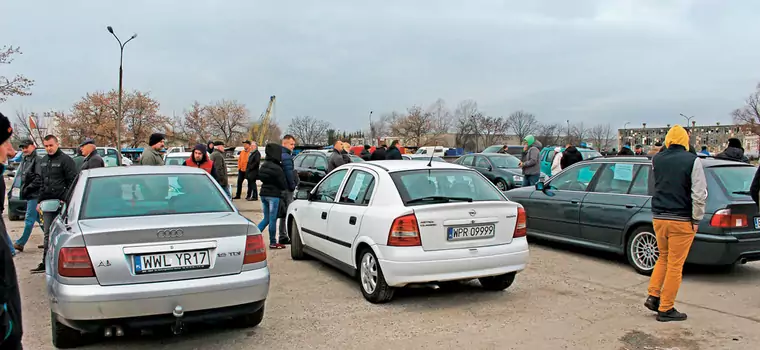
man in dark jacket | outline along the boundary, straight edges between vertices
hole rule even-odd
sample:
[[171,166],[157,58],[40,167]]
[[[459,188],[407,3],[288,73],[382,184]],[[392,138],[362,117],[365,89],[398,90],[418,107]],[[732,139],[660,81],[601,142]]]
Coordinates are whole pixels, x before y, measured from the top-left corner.
[[[21,299],[11,245],[9,240],[3,238],[0,244],[0,349],[18,350],[22,349],[22,338],[23,332]],[[13,130],[9,119],[0,113],[0,176],[4,170],[4,165],[8,158],[13,156],[15,152],[9,140]],[[4,220],[0,217],[0,234],[8,236]],[[5,182],[0,180],[0,193],[5,194]],[[4,195],[0,206],[4,208]]]
[[657,320],[661,322],[686,320],[687,316],[674,308],[675,298],[681,285],[683,264],[686,260],[700,222],[704,217],[707,194],[707,186],[703,166],[696,154],[688,152],[689,138],[683,127],[675,124],[667,134],[664,145],[666,149],[653,157],[654,191],[651,202],[654,229],[659,251],[659,256],[651,276],[648,288],[648,297],[645,302],[645,307],[657,313]]
[[570,146],[566,148],[562,155],[560,162],[561,169],[564,169],[574,164],[583,160],[581,152],[574,146],[570,145]]
[[259,197],[256,182],[258,178],[258,174],[261,160],[261,155],[257,148],[257,144],[254,140],[251,144],[249,148],[249,154],[246,169],[246,177],[248,186],[246,201],[257,201]]
[[716,155],[715,158],[718,159],[749,163],[749,159],[744,155],[744,150],[740,140],[736,138],[729,138],[727,148],[722,152]]
[[337,141],[334,145],[333,150],[330,155],[327,164],[326,173],[329,174],[335,169],[345,164],[350,163],[350,159],[347,153],[344,149],[342,141]]
[[290,240],[288,232],[285,218],[288,206],[293,200],[295,188],[296,190],[298,176],[294,166],[292,152],[295,147],[295,137],[288,134],[283,137],[281,144],[281,165],[285,178],[287,187],[285,191],[283,191],[279,205],[279,212],[277,218],[279,218],[279,244],[290,244]]
[[26,200],[25,226],[21,237],[13,244],[16,251],[23,252],[25,246],[32,232],[35,222],[41,223],[37,210],[38,198],[42,182],[42,178],[39,173],[39,164],[40,158],[37,154],[35,145],[33,141],[27,139],[22,141],[20,145],[24,156],[23,160],[17,172],[16,176],[20,176],[21,180],[20,199]]
[[[261,198],[263,214],[263,219],[258,225],[258,229],[262,232],[268,225],[269,236],[269,249],[284,249],[285,247],[283,243],[277,241],[276,226],[277,219],[279,215],[281,196],[285,193],[287,188],[286,177],[281,163],[282,151],[281,146],[273,143],[265,145],[265,151],[266,157],[261,167],[259,175],[262,185],[260,194]],[[282,236],[279,241],[282,241]]]
[[622,156],[633,156],[634,154],[635,153],[631,150],[631,146],[630,142],[626,142],[620,150],[617,155]]
[[400,151],[399,147],[401,147],[399,140],[393,140],[390,147],[386,153],[386,159],[391,160],[402,160],[403,158]]
[[100,168],[105,167],[104,159],[98,154],[94,140],[90,139],[86,139],[80,146],[81,153],[85,157],[81,166],[81,170]]
[[372,161],[382,160],[386,160],[387,158],[386,149],[387,151],[387,145],[383,144],[376,148],[374,152],[372,152],[370,159]]
[[364,149],[360,152],[360,156],[363,160],[368,161],[371,159],[371,155],[370,151],[371,147],[370,145],[364,145]]
[[220,185],[224,190],[228,197],[232,198],[230,189],[226,163],[224,155],[224,141],[214,141],[214,149],[211,154],[210,159],[213,163],[215,171],[218,176],[218,181]]
[[[67,192],[73,184],[74,180],[79,172],[72,158],[64,153],[59,148],[58,138],[53,135],[47,135],[44,139],[43,143],[47,153],[40,161],[40,174],[43,180],[38,201],[41,203],[46,200],[55,200],[64,201]],[[60,211],[60,209],[55,212],[43,212],[43,222],[44,242],[42,249],[44,248],[42,262],[34,269],[30,271],[33,273],[40,273],[45,272],[45,261],[49,242],[50,228],[53,221]],[[40,204],[38,204],[38,211],[40,208]]]

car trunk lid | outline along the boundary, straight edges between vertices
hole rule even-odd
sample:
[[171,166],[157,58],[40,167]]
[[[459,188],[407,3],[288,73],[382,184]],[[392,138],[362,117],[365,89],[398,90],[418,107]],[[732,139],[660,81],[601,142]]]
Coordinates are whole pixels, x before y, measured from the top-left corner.
[[490,202],[477,202],[434,204],[414,207],[414,211],[420,230],[422,248],[427,251],[483,247],[511,243],[517,221],[517,204],[512,202]]
[[249,221],[236,213],[205,213],[164,216],[147,216],[139,218],[118,218],[82,220],[78,223],[100,285],[114,285],[158,282],[209,277],[240,273],[244,256],[245,242],[249,227]]
[[[752,201],[736,200],[728,204],[725,208],[714,213],[711,223],[714,227],[722,220],[722,229],[724,233],[736,236],[743,239],[748,238],[760,238],[760,214],[758,214],[758,206]],[[730,217],[727,216],[728,211],[730,211]]]

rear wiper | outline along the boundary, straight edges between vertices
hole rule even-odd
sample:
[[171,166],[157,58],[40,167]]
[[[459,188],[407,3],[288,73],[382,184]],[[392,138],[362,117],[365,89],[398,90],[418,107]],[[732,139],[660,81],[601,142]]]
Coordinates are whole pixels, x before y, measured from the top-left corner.
[[731,193],[733,193],[733,194],[750,195],[751,195],[751,192],[749,191],[735,191]]
[[426,202],[441,201],[446,202],[457,201],[472,202],[473,200],[472,198],[464,197],[458,197],[438,196],[428,196],[414,199],[407,201],[407,204],[410,204],[422,202]]

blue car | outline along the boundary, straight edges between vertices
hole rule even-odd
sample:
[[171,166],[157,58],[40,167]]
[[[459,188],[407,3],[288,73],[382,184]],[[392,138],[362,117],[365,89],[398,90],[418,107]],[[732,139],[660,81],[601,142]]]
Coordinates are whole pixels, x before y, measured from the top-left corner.
[[[549,176],[553,176],[551,170],[552,162],[556,153],[555,150],[556,146],[552,147],[544,147],[540,153],[539,158],[540,164],[540,168],[541,172]],[[577,148],[580,153],[581,153],[583,160],[587,160],[603,156],[598,151],[591,149],[581,148]],[[564,152],[565,148],[563,146],[560,151]]]

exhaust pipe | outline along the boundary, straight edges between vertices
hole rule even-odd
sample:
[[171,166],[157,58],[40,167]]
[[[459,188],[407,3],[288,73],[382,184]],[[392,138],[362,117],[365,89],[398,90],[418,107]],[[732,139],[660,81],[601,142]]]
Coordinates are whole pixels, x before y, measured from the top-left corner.
[[184,315],[184,312],[182,307],[178,305],[179,306],[176,306],[173,312],[173,316],[175,317],[175,324],[171,327],[174,335],[178,335],[182,332],[183,328],[183,325],[181,319]]
[[747,259],[746,258],[742,258],[739,260],[739,264],[745,264],[747,263]]
[[115,335],[118,337],[120,337],[124,336],[124,332],[122,328],[123,327],[117,326],[115,328]]
[[106,327],[104,330],[104,337],[111,337],[113,334],[113,329],[110,327]]
[[441,287],[437,284],[433,283],[421,283],[419,284],[411,284],[407,286],[410,288],[429,288],[435,290],[441,289],[439,288]]

